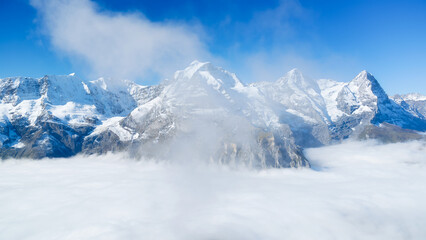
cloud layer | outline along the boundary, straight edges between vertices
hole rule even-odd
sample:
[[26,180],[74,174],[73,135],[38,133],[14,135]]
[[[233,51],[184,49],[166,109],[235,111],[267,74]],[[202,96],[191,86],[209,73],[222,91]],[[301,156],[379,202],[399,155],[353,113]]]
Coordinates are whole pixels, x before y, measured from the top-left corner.
[[67,159],[34,161],[20,160],[5,161],[0,163],[0,205],[1,239],[230,239],[424,239],[426,235],[426,189],[424,185],[426,178],[426,147],[424,142],[403,143],[377,146],[374,142],[346,143],[346,144],[307,150],[307,154],[316,169],[275,169],[256,171],[246,169],[232,170],[222,167],[191,164],[170,164],[128,160],[123,155],[110,155],[99,157],[78,157]]
[[101,11],[96,4],[88,0],[32,0],[31,4],[36,8],[39,14],[39,21],[45,34],[49,36],[54,48],[86,66],[90,69],[90,73],[94,76],[104,76],[126,78],[142,78],[152,76],[168,77],[177,69],[184,67],[195,59],[204,59],[208,54],[194,29],[186,25],[170,22],[152,22],[139,13],[114,13]]

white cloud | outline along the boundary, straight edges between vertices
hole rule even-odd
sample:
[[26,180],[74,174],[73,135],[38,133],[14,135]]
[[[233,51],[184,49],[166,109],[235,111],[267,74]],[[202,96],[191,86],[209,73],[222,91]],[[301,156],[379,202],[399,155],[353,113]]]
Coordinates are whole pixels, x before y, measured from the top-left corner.
[[[312,27],[312,13],[297,1],[282,1],[274,8],[254,13],[251,19],[246,22],[231,22],[220,27],[236,33],[235,38],[226,44],[221,53],[214,55],[209,52],[205,42],[213,45],[222,45],[217,43],[223,39],[210,39],[199,24],[180,23],[169,21],[153,22],[144,17],[142,13],[125,13],[109,12],[100,8],[90,0],[31,0],[32,5],[37,9],[39,17],[37,21],[57,52],[71,58],[80,72],[89,72],[90,77],[108,76],[115,78],[123,78],[148,80],[170,78],[175,71],[184,68],[195,59],[219,63],[240,76],[244,82],[253,82],[267,80],[275,80],[282,76],[290,69],[295,67],[314,78],[326,77],[348,82],[352,77],[348,72],[352,73],[354,65],[359,66],[353,59],[330,52],[324,53],[322,57],[312,56],[316,35]],[[229,59],[222,59],[225,55]],[[307,39],[302,41],[294,39]]]
[[330,53],[327,57],[321,58],[317,58],[298,52],[294,49],[284,52],[279,50],[277,47],[270,51],[261,51],[247,55],[241,63],[244,69],[239,76],[244,79],[250,82],[265,81],[275,81],[284,75],[293,68],[298,68],[305,75],[315,79],[319,79],[324,78],[347,82],[356,76],[357,71],[361,71],[363,69],[353,68],[353,66],[358,64],[356,60]]
[[156,163],[130,160],[121,155],[111,155],[96,157],[78,157],[67,159],[34,161],[26,160],[8,160],[0,163],[0,205],[1,239],[284,239],[426,239],[426,187],[426,147],[424,142],[419,142],[379,145],[372,142],[360,142],[306,150],[316,170],[304,169],[230,170],[223,167],[188,164]]
[[288,71],[294,68],[298,68],[306,75],[316,79],[323,78],[329,78],[341,81],[350,81],[358,72],[362,70],[361,65],[355,57],[335,52],[321,40],[316,23],[317,17],[314,11],[303,6],[302,2],[295,0],[277,1],[277,6],[272,8],[255,12],[248,22],[234,22],[230,20],[223,24],[227,27],[233,29],[235,38],[227,56],[233,60],[223,63],[229,68],[235,70],[242,80],[247,82],[268,81],[274,81],[283,76]]
[[37,9],[39,16],[39,21],[45,33],[49,36],[54,48],[78,61],[83,61],[90,69],[93,76],[106,75],[111,77],[130,78],[143,78],[148,76],[157,75],[161,77],[168,77],[177,69],[183,68],[195,59],[204,59],[208,54],[194,29],[186,25],[169,22],[152,22],[139,13],[114,13],[101,11],[98,6],[89,0],[31,0],[32,5]]

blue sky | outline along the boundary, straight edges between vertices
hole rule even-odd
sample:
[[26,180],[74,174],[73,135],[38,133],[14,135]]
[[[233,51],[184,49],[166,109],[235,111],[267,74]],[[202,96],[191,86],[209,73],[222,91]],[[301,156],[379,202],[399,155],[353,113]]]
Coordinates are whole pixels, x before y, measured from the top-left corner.
[[[123,75],[143,83],[155,83],[158,79],[169,76],[170,72],[188,65],[193,58],[214,63],[236,73],[245,82],[265,80],[274,80],[295,67],[313,78],[330,78],[341,81],[349,81],[364,68],[373,74],[389,94],[412,92],[426,93],[426,1],[369,1],[365,0],[351,1],[261,1],[223,0],[211,1],[203,0],[193,1],[187,0],[175,1],[97,0],[92,3],[87,0],[79,0],[80,5],[63,4],[54,6],[47,0],[35,0],[31,2],[24,0],[0,0],[0,77],[24,75],[38,77],[47,74],[66,74],[74,72],[81,76],[89,78],[101,75]],[[97,57],[100,52],[89,52],[79,37],[84,35],[89,42],[98,35],[82,34],[79,24],[72,25],[71,32],[64,33],[63,29],[70,29],[70,19],[82,19],[83,15],[89,20],[100,21],[93,27],[108,26],[120,16],[126,17],[122,22],[138,22],[133,27],[123,33],[123,37],[110,42],[104,48],[127,52],[126,46],[144,45],[146,41],[159,42],[153,49],[161,49],[162,38],[151,39],[146,36],[166,36],[169,47],[157,60],[145,61],[157,57],[142,47],[139,55],[116,53],[107,63],[101,61],[110,55]],[[121,64],[132,65],[124,71],[108,72],[115,63],[113,59],[119,59]],[[88,14],[76,9],[85,7],[94,9]],[[70,16],[53,15],[46,8]],[[161,65],[170,66],[170,70],[161,73]],[[137,71],[138,66],[128,62],[140,62],[142,71]],[[191,43],[173,52],[175,48],[186,42]],[[139,35],[124,35],[136,31],[142,31]],[[109,32],[100,32],[100,36],[112,36]],[[127,43],[126,38],[139,40]],[[174,32],[170,37],[167,32]],[[57,9],[65,9],[63,13]]]

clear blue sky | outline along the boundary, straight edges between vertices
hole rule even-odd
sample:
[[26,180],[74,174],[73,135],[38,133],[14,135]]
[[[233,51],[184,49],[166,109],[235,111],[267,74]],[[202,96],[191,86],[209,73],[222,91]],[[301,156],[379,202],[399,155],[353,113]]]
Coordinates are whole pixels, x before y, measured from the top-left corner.
[[[140,12],[153,22],[178,22],[201,29],[198,34],[210,53],[218,59],[223,59],[217,63],[240,76],[245,83],[257,80],[262,74],[261,70],[254,72],[254,65],[266,70],[265,79],[258,80],[273,80],[292,68],[296,67],[314,78],[331,78],[341,81],[348,81],[364,68],[375,76],[389,94],[413,92],[426,93],[426,1],[409,0],[405,1],[383,0],[328,1],[302,0],[282,1],[218,0],[214,1],[200,0],[161,1],[141,0],[94,0],[101,10],[116,13]],[[44,34],[37,18],[37,11],[27,0],[0,0],[0,77],[17,76],[31,76],[38,77],[47,74],[67,74],[73,72],[84,74],[79,65],[74,63],[67,55],[57,51],[52,45],[49,37]]]

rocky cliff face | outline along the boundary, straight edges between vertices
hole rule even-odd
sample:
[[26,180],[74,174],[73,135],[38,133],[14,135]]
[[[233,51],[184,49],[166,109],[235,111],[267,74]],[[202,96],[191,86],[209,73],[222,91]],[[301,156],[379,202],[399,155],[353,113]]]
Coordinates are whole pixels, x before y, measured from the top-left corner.
[[258,167],[300,167],[309,165],[301,150],[305,147],[320,146],[351,137],[360,139],[375,138],[385,141],[399,141],[423,138],[418,132],[426,131],[426,121],[424,117],[425,101],[421,97],[397,96],[389,98],[376,79],[370,74],[364,71],[347,83],[321,79],[317,81],[307,78],[299,70],[293,70],[275,82],[263,82],[245,85],[232,73],[208,63],[193,62],[189,67],[176,73],[174,78],[155,86],[142,86],[126,80],[120,85],[110,87],[105,79],[84,81],[74,76],[46,76],[42,78],[8,78],[0,80],[0,154],[1,158],[14,157],[67,157],[78,153],[100,154],[112,151],[127,151],[136,157],[163,159],[174,159],[178,161],[202,161],[233,165],[244,165]]

